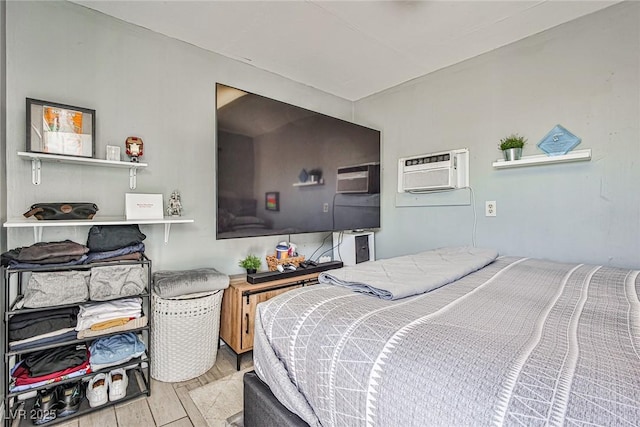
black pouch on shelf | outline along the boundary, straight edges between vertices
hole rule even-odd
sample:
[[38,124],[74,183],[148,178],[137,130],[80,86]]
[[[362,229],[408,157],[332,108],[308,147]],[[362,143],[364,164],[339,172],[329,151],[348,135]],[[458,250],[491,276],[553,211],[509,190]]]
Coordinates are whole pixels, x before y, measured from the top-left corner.
[[30,210],[24,213],[23,215],[28,218],[34,216],[39,220],[69,220],[92,219],[99,209],[96,204],[88,202],[74,203],[52,202],[50,203],[38,203],[31,206]]
[[86,246],[93,252],[101,252],[115,250],[140,243],[147,237],[139,229],[136,223],[131,225],[95,225],[90,228]]

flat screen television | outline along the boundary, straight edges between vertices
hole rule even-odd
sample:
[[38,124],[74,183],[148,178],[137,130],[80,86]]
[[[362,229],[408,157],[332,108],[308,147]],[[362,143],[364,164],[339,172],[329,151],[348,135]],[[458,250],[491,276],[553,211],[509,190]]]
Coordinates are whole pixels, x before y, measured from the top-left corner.
[[380,131],[218,83],[216,89],[217,162],[216,167],[217,221],[217,239],[222,239],[380,228]]

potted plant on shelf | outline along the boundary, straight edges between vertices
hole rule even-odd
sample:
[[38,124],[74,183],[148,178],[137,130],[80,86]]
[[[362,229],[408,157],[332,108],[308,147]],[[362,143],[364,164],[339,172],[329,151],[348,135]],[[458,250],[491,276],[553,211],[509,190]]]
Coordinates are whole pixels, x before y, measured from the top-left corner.
[[520,160],[522,153],[522,149],[526,142],[526,138],[515,133],[500,140],[499,149],[503,152],[505,161]]
[[246,269],[247,274],[251,274],[256,273],[258,268],[260,268],[261,264],[261,259],[256,256],[251,254],[239,262],[239,266]]

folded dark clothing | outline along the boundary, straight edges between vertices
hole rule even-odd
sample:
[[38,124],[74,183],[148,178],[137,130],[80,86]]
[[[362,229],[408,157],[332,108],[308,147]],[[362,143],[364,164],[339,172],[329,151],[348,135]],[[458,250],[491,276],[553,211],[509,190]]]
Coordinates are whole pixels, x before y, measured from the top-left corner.
[[77,322],[77,318],[75,317],[69,316],[65,318],[46,319],[42,321],[21,329],[12,331],[9,331],[9,340],[21,340],[44,334],[64,328],[74,327]]
[[129,225],[95,225],[90,228],[87,240],[87,246],[91,251],[96,252],[110,251],[134,245],[142,242],[147,237],[139,229],[137,224]]
[[110,261],[138,261],[142,259],[143,253],[141,252],[136,252],[128,254],[113,257],[100,260],[105,262]]
[[52,344],[61,343],[77,339],[77,331],[73,330],[62,334],[31,341],[26,343],[22,343],[16,344],[9,343],[9,346],[12,351],[20,351],[41,346]]
[[20,251],[24,248],[20,247],[18,248],[12,249],[8,251],[1,254],[0,257],[0,265],[7,267],[12,260],[17,260]]
[[44,266],[52,267],[67,266],[71,266],[84,264],[87,258],[87,255],[81,255],[78,259],[62,263],[48,263],[45,261],[31,262],[29,263],[25,262],[21,262],[12,260],[9,264],[11,268],[19,269],[23,269],[36,268]]
[[9,320],[9,330],[18,330],[47,319],[64,318],[71,316],[75,319],[79,311],[79,307],[68,307],[64,308],[59,308],[42,311],[38,311],[22,313],[19,313],[13,316]]
[[27,263],[42,263],[43,260],[59,257],[68,256],[75,256],[80,257],[88,252],[89,248],[81,244],[68,240],[55,242],[39,242],[27,247],[22,248],[17,257],[17,261]]
[[[144,252],[145,248],[145,244],[141,242],[136,244],[113,250],[107,251],[99,251],[101,252],[90,251],[87,255],[87,259],[84,263],[88,263],[107,260],[129,254],[136,253]],[[138,257],[133,259],[139,259]],[[127,259],[132,259],[130,258],[124,258]]]
[[39,351],[31,353],[24,359],[24,363],[29,371],[29,376],[36,377],[45,375],[80,365],[88,360],[86,346],[69,345],[51,349]]
[[22,364],[17,364],[11,376],[15,379],[15,387],[10,388],[11,391],[21,391],[63,380],[81,376],[90,371],[89,363],[87,362],[80,365],[60,371],[55,372],[39,377],[33,377],[29,375],[28,368]]
[[74,328],[77,324],[77,316],[79,309],[78,307],[69,308],[47,311],[46,314],[42,312],[36,312],[14,315],[9,320],[9,340],[14,341],[21,340],[44,334],[66,328]]
[[61,256],[56,256],[39,260],[30,261],[31,263],[40,265],[43,264],[62,264],[67,263],[79,260],[87,255],[63,255]]

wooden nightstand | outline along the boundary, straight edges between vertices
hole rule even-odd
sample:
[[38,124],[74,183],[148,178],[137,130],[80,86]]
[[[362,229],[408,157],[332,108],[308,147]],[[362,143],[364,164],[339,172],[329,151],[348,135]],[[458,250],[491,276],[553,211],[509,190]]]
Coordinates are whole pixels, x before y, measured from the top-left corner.
[[229,286],[224,292],[221,311],[220,338],[236,353],[237,370],[240,370],[241,357],[245,353],[252,351],[253,347],[255,313],[257,304],[293,289],[318,283],[317,279],[319,272],[255,284],[251,284],[246,281],[246,275],[231,276]]

